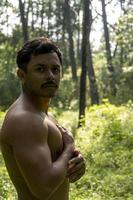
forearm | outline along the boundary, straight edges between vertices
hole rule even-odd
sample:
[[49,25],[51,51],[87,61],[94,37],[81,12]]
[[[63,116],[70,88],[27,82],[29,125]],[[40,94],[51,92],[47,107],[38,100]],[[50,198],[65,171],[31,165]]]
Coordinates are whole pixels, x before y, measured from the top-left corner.
[[[68,162],[72,156],[72,148],[69,147],[65,149],[64,150],[60,156],[56,161],[51,164],[49,171],[48,170],[47,176],[43,177],[43,174],[42,177],[44,180],[44,184],[41,185],[44,187],[39,188],[39,190],[37,192],[37,198],[41,200],[43,199],[47,199],[48,200],[59,187],[64,181],[66,177],[67,171]],[[43,184],[43,181],[42,182]]]
[[62,182],[63,182],[66,177],[67,172],[68,162],[72,156],[72,149],[68,147],[65,149],[64,150],[58,159],[54,162],[52,164],[50,172],[49,181],[52,188],[53,188],[57,187],[57,189]]
[[64,176],[65,178],[67,171],[68,163],[69,161],[72,157],[72,150],[70,148],[66,148],[58,158],[55,162],[52,163],[52,171],[55,172],[55,176],[58,176],[60,174]]

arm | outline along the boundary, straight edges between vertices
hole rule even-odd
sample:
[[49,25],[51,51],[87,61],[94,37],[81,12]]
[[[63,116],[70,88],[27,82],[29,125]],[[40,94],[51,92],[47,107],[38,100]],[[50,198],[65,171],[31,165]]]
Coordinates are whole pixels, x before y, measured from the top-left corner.
[[56,161],[52,163],[50,150],[47,141],[48,135],[47,130],[47,126],[39,119],[30,115],[31,116],[25,115],[17,118],[14,122],[20,126],[13,125],[13,121],[10,130],[12,130],[12,135],[11,142],[15,159],[20,170],[29,188],[33,195],[40,199],[49,199],[51,195],[55,192],[60,185],[61,185],[65,178],[67,173],[67,168],[68,162],[72,156],[72,154],[74,149],[73,144],[73,140],[64,133],[64,149],[60,157]]
[[[85,171],[85,163],[84,159],[82,155],[78,150],[74,150],[72,157],[69,161],[68,163],[67,174],[68,179],[69,177],[69,182],[71,182],[72,183],[77,181],[78,180],[84,175]],[[63,133],[64,132],[65,130],[68,135],[69,133],[69,132],[66,128],[62,127],[57,124],[57,126],[60,130],[63,135]]]

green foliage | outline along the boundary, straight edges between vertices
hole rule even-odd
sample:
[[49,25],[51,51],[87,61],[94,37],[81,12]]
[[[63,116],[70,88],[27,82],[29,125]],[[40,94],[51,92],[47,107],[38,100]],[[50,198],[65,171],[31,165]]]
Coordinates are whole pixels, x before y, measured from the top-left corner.
[[5,113],[0,111],[0,127],[1,127],[3,120],[3,119],[5,115]]
[[0,200],[15,200],[17,199],[15,191],[13,186],[10,180],[5,167],[4,166],[3,158],[2,157],[1,152],[0,154]]
[[123,63],[121,64],[127,67],[132,66],[133,60],[133,39],[132,35],[133,27],[133,15],[132,10],[130,10],[124,14],[119,20],[117,25],[116,26],[116,41],[118,46],[117,49],[117,56],[118,62]]
[[132,82],[133,78],[133,67],[128,68],[130,69],[124,69],[122,74],[121,74],[119,78],[118,76],[118,81],[117,88],[118,88],[115,100],[115,103],[119,104],[129,102],[127,101],[132,100],[133,102],[133,80]]
[[133,105],[130,101],[126,106],[115,107],[117,106],[111,105],[105,101],[103,105],[90,107],[86,112],[87,117],[86,120],[86,127],[78,130],[76,138],[76,143],[79,148],[85,157],[86,163],[86,173],[84,177],[79,181],[75,184],[72,185],[71,190],[70,199],[79,200],[133,200],[133,187],[132,189],[133,181],[133,155],[132,157],[133,151]]
[[62,78],[60,83],[60,87],[58,92],[54,99],[52,99],[52,107],[53,105],[56,110],[56,107],[58,111],[63,109],[68,110],[72,110],[70,109],[74,110],[76,109],[77,111],[78,105],[78,99],[77,97],[79,92],[78,83],[77,84],[73,82],[71,76],[70,72],[67,72]]
[[12,102],[15,100],[18,95],[20,89],[19,85],[18,80],[16,77],[15,72],[16,71],[15,66],[16,68],[15,61],[15,51],[16,51],[14,46],[12,46],[12,40],[11,42],[10,38],[5,38],[5,39],[2,44],[1,42],[0,49],[0,94],[1,92],[0,105],[1,109],[5,110],[11,103]]
[[[126,67],[121,68],[117,62],[116,64],[116,60],[114,60],[115,72],[115,78],[117,90],[116,96],[114,97],[112,97],[110,93],[109,80],[108,71],[106,67],[106,63],[105,62],[104,57],[101,53],[101,57],[99,53],[96,57],[95,55],[94,61],[96,68],[97,81],[99,90],[100,100],[102,101],[103,98],[107,98],[111,101],[110,102],[114,103],[118,105],[119,104],[127,103],[129,100],[133,100],[133,89],[132,91],[133,85],[133,68],[132,66]],[[89,97],[88,98],[89,100]]]

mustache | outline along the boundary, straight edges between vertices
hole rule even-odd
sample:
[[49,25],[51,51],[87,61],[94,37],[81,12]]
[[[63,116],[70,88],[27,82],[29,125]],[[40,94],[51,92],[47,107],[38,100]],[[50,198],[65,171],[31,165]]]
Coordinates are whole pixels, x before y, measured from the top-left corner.
[[45,82],[41,85],[41,87],[45,87],[49,86],[58,87],[58,85],[54,82],[56,81],[50,80]]

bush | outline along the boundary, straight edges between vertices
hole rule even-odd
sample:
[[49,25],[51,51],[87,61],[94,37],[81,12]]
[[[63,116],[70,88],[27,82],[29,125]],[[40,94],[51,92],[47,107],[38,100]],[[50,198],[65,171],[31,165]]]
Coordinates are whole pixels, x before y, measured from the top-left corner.
[[132,200],[133,198],[133,159],[133,109],[133,105],[131,102],[125,106],[117,107],[106,102],[99,106],[94,106],[87,109],[86,114],[86,127],[78,130],[76,140],[77,145],[81,150],[85,157],[86,163],[86,172],[85,176],[81,178],[81,180],[71,186],[70,199],[79,200]]
[[0,156],[0,200],[15,200],[17,199],[16,195],[15,190],[10,180],[6,169],[4,165],[3,159],[1,153]]

